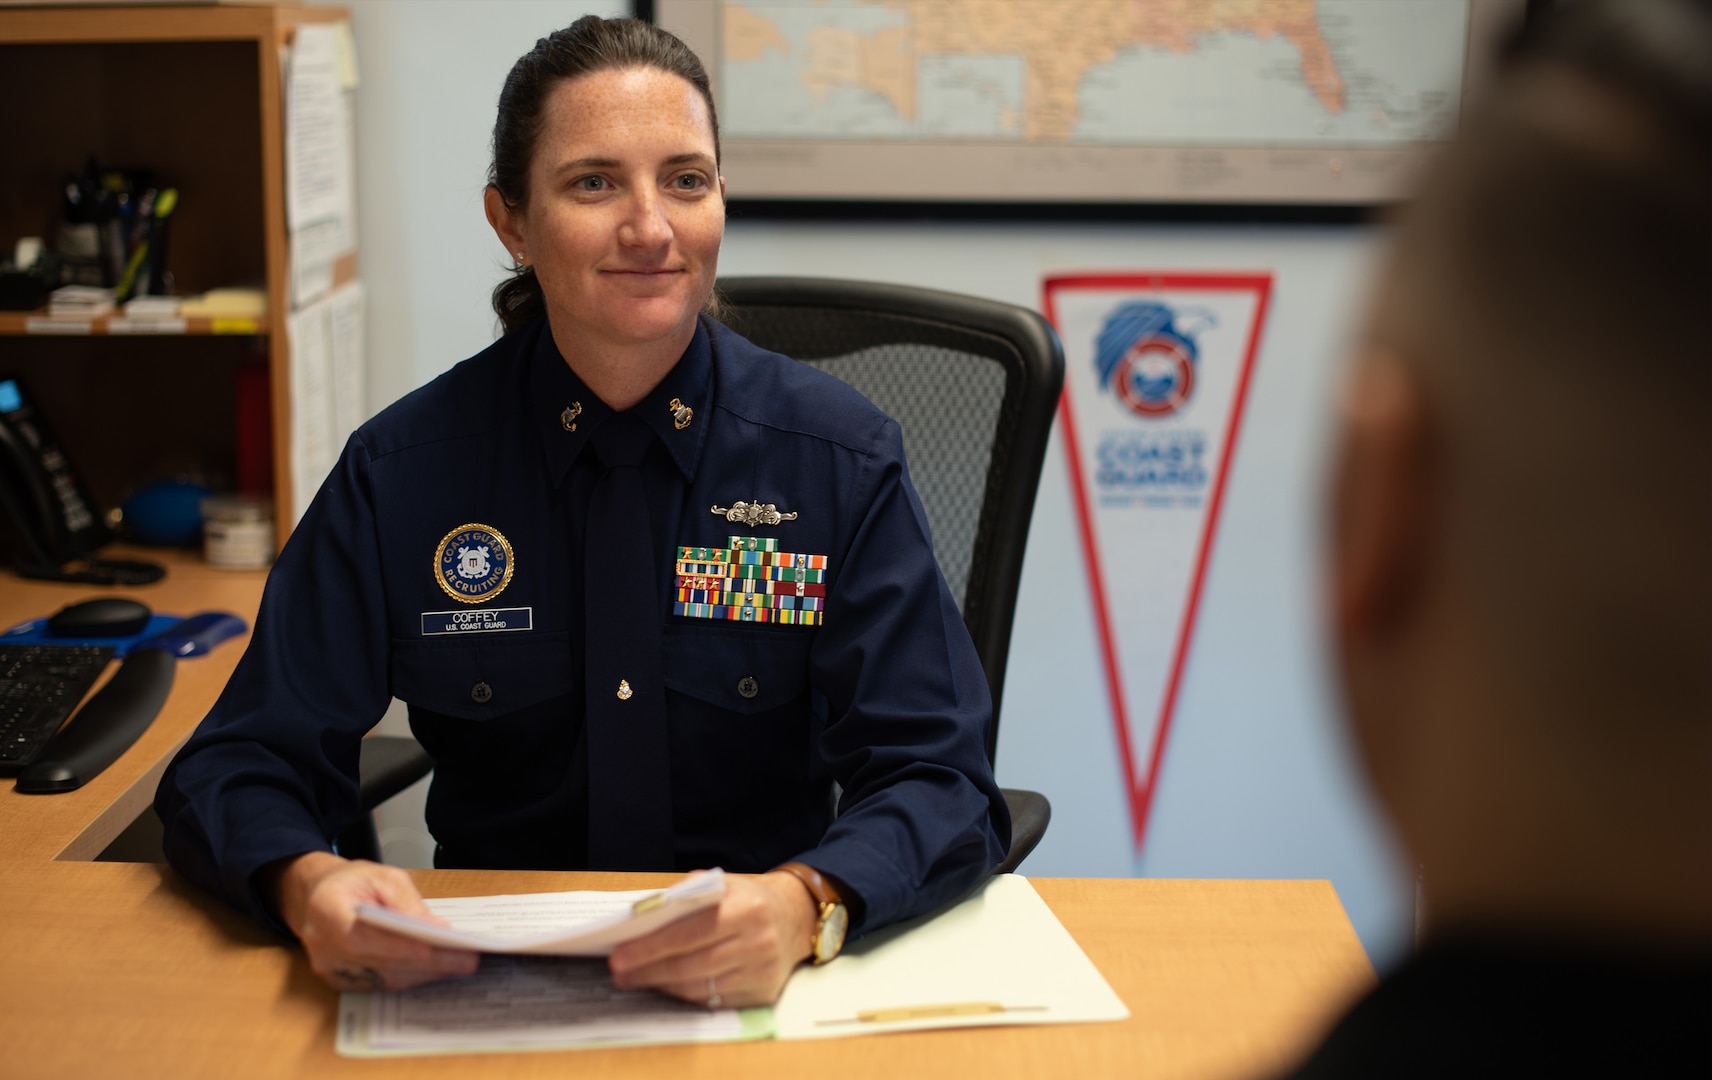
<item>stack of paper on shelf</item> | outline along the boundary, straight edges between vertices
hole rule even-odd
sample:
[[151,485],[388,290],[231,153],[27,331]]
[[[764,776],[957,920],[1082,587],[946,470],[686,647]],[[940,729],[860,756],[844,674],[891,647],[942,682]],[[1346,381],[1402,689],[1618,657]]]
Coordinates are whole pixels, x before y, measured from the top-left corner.
[[179,314],[186,318],[197,318],[230,319],[241,318],[258,319],[266,317],[268,308],[266,292],[260,288],[220,288],[209,291],[201,296],[185,299],[180,303]]
[[54,290],[49,299],[48,317],[58,319],[93,319],[110,313],[114,308],[114,289],[90,286],[71,285]]
[[122,306],[122,314],[107,320],[107,332],[111,334],[178,334],[186,332],[187,322],[179,313],[181,298],[166,296],[145,296],[132,299]]
[[180,317],[181,298],[166,296],[141,296],[128,301],[123,307],[124,318],[135,320],[174,320]]

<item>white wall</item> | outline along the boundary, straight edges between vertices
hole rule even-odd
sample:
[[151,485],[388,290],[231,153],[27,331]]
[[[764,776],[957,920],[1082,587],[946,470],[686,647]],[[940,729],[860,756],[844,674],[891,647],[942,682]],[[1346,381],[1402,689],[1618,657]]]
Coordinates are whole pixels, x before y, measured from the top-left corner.
[[[1274,305],[1257,362],[1247,422],[1235,462],[1146,851],[1134,854],[1085,587],[1063,569],[1080,565],[1062,449],[1055,435],[1037,505],[1014,634],[998,757],[1001,783],[1044,791],[1054,803],[1053,827],[1025,870],[1041,876],[1306,877],[1332,879],[1371,955],[1382,964],[1404,946],[1411,914],[1408,881],[1348,759],[1328,682],[1315,600],[1319,488],[1339,356],[1376,236],[1357,228],[771,223],[738,219],[728,229],[722,272],[814,274],[922,284],[1038,308],[1042,276],[1063,271],[1158,269],[1268,270],[1276,274]],[[358,182],[363,274],[370,290],[370,401],[384,404],[490,342],[495,325],[486,300],[505,256],[484,222],[480,203],[494,103],[506,69],[541,34],[587,11],[623,13],[625,2],[349,0],[359,47]],[[381,821],[388,856],[404,862],[432,850],[420,839],[419,810],[390,806]]]
[[485,221],[482,200],[497,98],[508,69],[539,37],[585,13],[628,15],[628,0],[506,0],[500,4],[469,0],[348,0],[359,59],[356,126],[360,269],[368,289],[370,371],[367,400],[379,407],[492,342],[495,325],[488,297],[507,259]]

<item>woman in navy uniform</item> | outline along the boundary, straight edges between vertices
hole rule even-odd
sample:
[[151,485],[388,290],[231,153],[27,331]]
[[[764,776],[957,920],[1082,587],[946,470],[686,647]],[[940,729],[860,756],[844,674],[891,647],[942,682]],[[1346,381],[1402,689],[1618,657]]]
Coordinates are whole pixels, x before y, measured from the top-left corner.
[[320,975],[340,989],[401,988],[475,968],[473,954],[431,948],[354,921],[359,902],[427,914],[403,871],[334,855],[329,840],[357,817],[358,742],[397,696],[437,767],[426,810],[442,867],[734,871],[720,906],[620,948],[610,959],[615,980],[717,1005],[772,1002],[798,962],[835,955],[845,926],[857,933],[926,911],[971,887],[1003,857],[1010,823],[983,749],[992,707],[977,657],[934,559],[923,512],[907,476],[898,426],[843,383],[748,343],[707,315],[725,216],[716,116],[701,63],[675,38],[642,22],[588,17],[542,40],[516,64],[502,91],[485,210],[517,269],[494,295],[506,334],[491,347],[393,405],[358,430],[273,568],[250,646],[222,697],[169,768],[156,797],[171,863],[266,923],[295,933]]

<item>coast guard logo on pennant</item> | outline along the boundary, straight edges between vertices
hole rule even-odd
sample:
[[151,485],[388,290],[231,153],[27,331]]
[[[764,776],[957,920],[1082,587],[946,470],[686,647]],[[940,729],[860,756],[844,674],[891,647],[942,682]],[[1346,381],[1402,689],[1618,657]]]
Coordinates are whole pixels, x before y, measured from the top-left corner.
[[497,530],[485,525],[473,523],[462,525],[448,533],[440,542],[435,554],[436,577],[442,589],[455,600],[470,604],[482,603],[499,595],[510,582],[514,567],[513,553],[508,541]]
[[[1193,336],[1218,322],[1211,313],[1197,308],[1176,312],[1164,303],[1150,300],[1126,303],[1116,309],[1101,328],[1095,347],[1095,364],[1102,388],[1115,394],[1130,411],[1145,418],[1160,418],[1176,412],[1189,398],[1195,387],[1199,350]],[[1178,318],[1194,321],[1191,329],[1178,326]]]

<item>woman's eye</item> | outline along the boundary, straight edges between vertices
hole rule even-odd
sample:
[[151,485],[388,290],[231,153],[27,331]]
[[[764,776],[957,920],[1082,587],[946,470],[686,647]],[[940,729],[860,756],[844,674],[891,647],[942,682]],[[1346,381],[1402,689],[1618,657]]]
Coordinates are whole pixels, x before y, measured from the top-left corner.
[[689,174],[683,174],[673,179],[672,186],[681,191],[693,191],[698,190],[704,186],[704,182],[701,176],[693,173]]
[[579,190],[587,192],[597,192],[607,190],[609,186],[605,178],[601,176],[587,176],[576,181],[574,186]]

